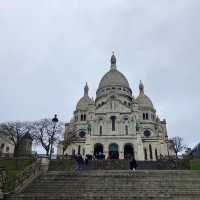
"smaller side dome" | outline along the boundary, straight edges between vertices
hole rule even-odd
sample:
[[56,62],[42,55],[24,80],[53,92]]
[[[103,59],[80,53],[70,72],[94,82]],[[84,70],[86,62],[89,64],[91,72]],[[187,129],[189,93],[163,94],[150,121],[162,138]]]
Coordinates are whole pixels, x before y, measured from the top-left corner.
[[139,106],[143,107],[147,107],[155,109],[154,108],[153,104],[149,97],[144,94],[144,85],[140,79],[139,89],[140,91],[138,98],[137,96],[136,101],[139,105]]
[[89,90],[89,88],[87,84],[87,82],[84,88],[84,95],[78,102],[76,108],[76,110],[87,110],[89,109],[89,105],[94,103],[94,101],[90,98],[88,94]]

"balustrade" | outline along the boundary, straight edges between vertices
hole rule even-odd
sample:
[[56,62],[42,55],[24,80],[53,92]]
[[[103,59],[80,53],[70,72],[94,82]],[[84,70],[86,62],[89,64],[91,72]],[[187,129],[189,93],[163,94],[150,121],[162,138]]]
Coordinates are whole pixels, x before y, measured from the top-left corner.
[[31,165],[27,167],[20,173],[17,176],[15,184],[15,192],[19,192],[21,191],[30,183],[37,177],[41,174],[46,172],[47,170],[48,172],[48,168],[49,162],[48,157],[42,157],[40,158],[39,158]]

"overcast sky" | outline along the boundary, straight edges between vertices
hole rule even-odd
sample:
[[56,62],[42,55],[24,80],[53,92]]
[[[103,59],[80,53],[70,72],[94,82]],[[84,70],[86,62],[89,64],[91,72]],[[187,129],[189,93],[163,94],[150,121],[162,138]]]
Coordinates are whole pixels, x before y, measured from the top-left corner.
[[87,80],[90,88],[90,95],[94,97],[100,80],[105,73],[110,67],[110,62],[111,51],[115,51],[118,69],[127,77],[136,98],[138,94],[139,79],[143,81],[145,88],[145,92],[152,100],[159,116],[167,120],[168,133],[170,137],[178,135],[183,137],[186,144],[193,146],[200,141],[200,124],[199,120],[200,102],[200,27],[199,23],[200,17],[200,0],[103,0],[99,1],[93,0],[73,0],[69,1],[63,0],[0,0],[0,121],[25,120],[35,120],[53,116],[56,112],[60,120],[67,121],[71,118],[77,102],[83,95],[83,88]]

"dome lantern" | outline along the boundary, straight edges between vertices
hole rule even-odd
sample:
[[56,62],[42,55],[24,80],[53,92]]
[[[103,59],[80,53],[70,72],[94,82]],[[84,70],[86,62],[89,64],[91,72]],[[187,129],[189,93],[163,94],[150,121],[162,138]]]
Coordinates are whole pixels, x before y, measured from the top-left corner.
[[140,90],[140,94],[144,94],[144,85],[140,79],[139,90]]
[[87,82],[86,83],[86,84],[84,88],[84,96],[88,96],[89,88]]

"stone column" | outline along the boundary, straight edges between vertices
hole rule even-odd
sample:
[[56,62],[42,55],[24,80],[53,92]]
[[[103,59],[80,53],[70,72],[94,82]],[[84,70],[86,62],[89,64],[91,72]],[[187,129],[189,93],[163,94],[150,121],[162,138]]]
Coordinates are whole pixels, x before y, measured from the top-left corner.
[[119,150],[118,148],[119,152],[119,159],[124,159],[124,148],[123,143],[120,143],[119,146]]
[[137,149],[136,159],[139,160],[144,160],[144,155],[143,144],[141,138],[141,136],[139,135],[137,135],[137,139],[136,143]]
[[109,152],[108,145],[107,143],[104,143],[104,149],[105,159],[109,158],[108,157]]
[[92,152],[91,147],[92,149],[91,136],[90,135],[86,135],[85,149],[85,154],[87,155],[88,154],[92,154]]

